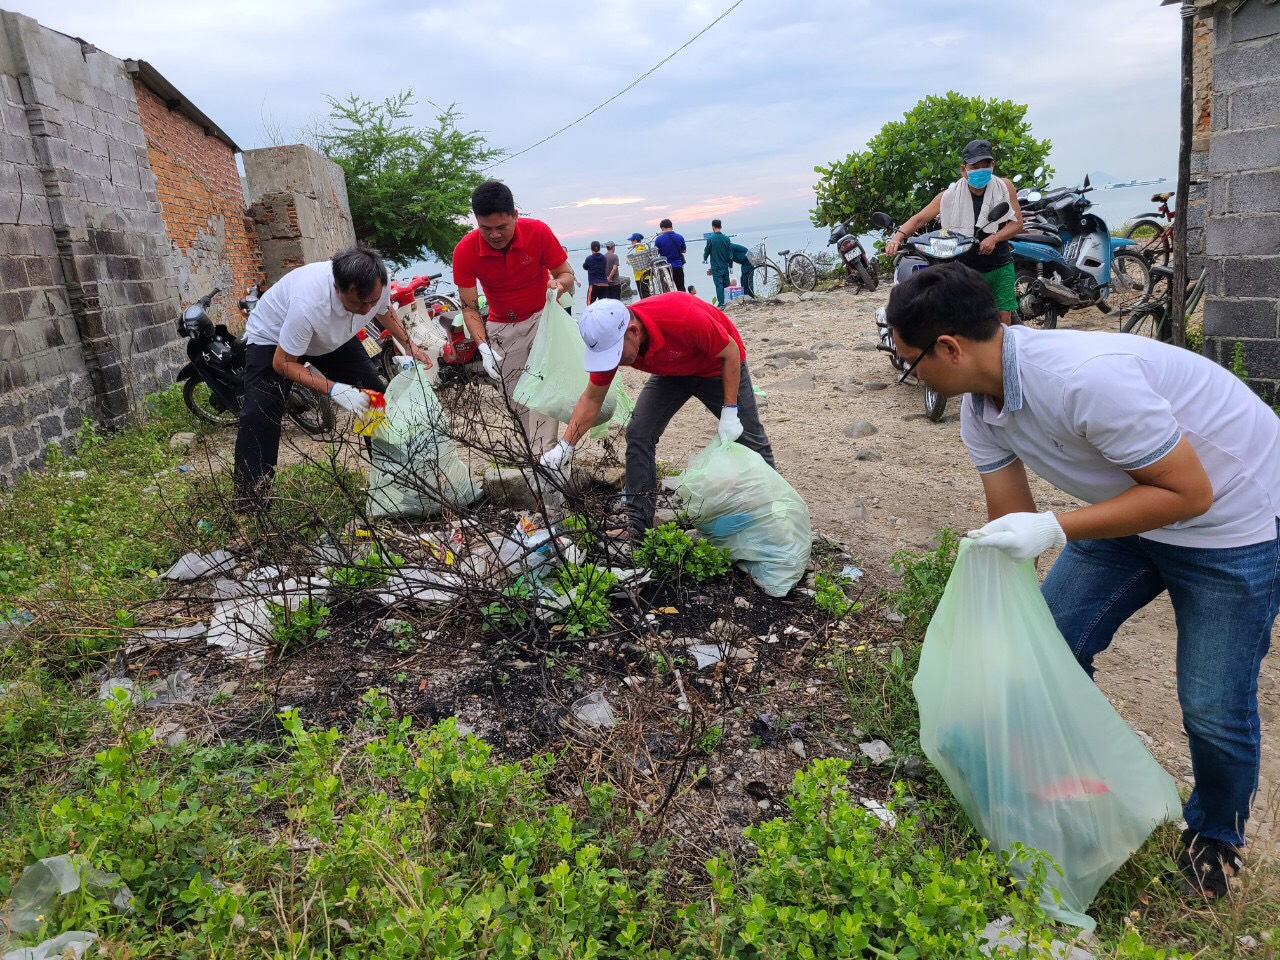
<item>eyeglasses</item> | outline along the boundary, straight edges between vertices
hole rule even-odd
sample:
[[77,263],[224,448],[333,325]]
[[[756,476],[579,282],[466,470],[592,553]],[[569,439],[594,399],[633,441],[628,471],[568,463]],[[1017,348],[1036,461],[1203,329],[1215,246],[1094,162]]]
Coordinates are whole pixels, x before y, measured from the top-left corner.
[[904,383],[912,374],[923,357],[933,350],[939,337],[935,337],[904,369],[902,374],[898,381],[898,385]]

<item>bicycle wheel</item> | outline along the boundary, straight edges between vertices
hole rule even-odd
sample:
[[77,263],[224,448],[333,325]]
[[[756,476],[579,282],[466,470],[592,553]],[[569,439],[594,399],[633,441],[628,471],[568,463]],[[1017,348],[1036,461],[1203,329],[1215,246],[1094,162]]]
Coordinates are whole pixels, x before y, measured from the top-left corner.
[[1168,265],[1170,254],[1170,244],[1163,225],[1152,219],[1140,219],[1131,223],[1124,236],[1137,242],[1139,254],[1150,263],[1164,265]]
[[1139,307],[1121,326],[1121,332],[1147,337],[1165,342],[1172,341],[1172,331],[1169,322],[1168,303],[1158,302]]
[[1151,293],[1151,273],[1147,260],[1136,253],[1123,249],[1112,257],[1109,303],[1113,310],[1122,314],[1134,310],[1140,303],[1149,301]]
[[817,277],[817,268],[813,261],[808,255],[802,253],[791,256],[787,264],[787,277],[790,283],[796,290],[804,292],[812,291],[816,287]]
[[765,300],[773,298],[779,293],[782,283],[782,275],[776,266],[771,263],[766,263],[755,267],[752,273],[752,287],[756,298]]
[[654,295],[659,295],[675,291],[675,287],[674,280],[669,270],[659,266],[653,268],[649,280]]
[[238,411],[228,410],[212,392],[206,383],[200,377],[193,377],[183,382],[183,401],[193,415],[204,422],[221,427],[236,426],[239,418]]

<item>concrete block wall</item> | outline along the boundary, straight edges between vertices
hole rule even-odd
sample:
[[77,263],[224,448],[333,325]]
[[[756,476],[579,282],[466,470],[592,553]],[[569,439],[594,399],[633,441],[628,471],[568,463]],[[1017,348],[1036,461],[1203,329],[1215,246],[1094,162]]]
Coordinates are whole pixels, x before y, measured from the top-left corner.
[[31,18],[0,10],[0,109],[5,163],[0,178],[0,349],[0,478],[41,463],[46,444],[67,442],[88,417],[109,428],[127,421],[145,394],[167,383],[181,354],[172,329],[177,290],[132,86],[120,61],[78,40],[44,28]]
[[134,90],[147,147],[149,166],[153,174],[181,302],[186,305],[218,286],[223,291],[210,308],[211,318],[240,330],[243,322],[235,305],[247,287],[261,279],[261,254],[257,245],[254,223],[245,213],[241,183],[233,149],[221,139],[211,135],[184,114],[172,109],[155,93],[135,77]]
[[295,145],[246,151],[242,154],[245,170],[245,188],[263,259],[263,268],[269,282],[274,282],[290,269],[303,264],[331,258],[335,252],[355,243],[343,171],[334,163],[306,146]]
[[1271,403],[1280,402],[1280,4],[1248,0],[1241,5],[1221,3],[1211,8],[1213,19],[1212,82],[1213,93],[1207,149],[1193,154],[1193,174],[1198,167],[1210,181],[1203,230],[1203,261],[1208,271],[1209,285],[1205,308],[1205,352],[1222,364],[1231,365],[1238,342],[1249,384]]

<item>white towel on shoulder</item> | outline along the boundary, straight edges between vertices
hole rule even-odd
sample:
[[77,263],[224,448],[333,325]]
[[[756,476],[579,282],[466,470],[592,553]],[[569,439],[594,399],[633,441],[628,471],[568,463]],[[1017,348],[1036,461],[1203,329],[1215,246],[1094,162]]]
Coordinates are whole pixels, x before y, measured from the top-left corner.
[[[966,236],[973,236],[975,231],[975,220],[971,193],[965,179],[961,178],[944,191],[941,203],[940,218],[943,229]],[[1003,202],[1011,205],[1009,191],[1003,179],[993,176],[984,191],[978,220],[985,228],[988,224],[988,215],[991,207]],[[1012,209],[995,223],[1002,224],[1013,219],[1013,213]]]

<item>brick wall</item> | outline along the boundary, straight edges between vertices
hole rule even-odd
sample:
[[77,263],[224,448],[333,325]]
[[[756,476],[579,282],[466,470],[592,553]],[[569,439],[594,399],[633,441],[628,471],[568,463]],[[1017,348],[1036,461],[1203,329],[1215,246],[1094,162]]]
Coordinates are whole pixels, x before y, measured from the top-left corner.
[[1280,4],[1248,0],[1242,4],[1219,4],[1209,9],[1213,16],[1212,95],[1208,148],[1193,155],[1193,169],[1209,178],[1209,208],[1203,224],[1203,262],[1208,272],[1208,295],[1205,306],[1205,352],[1222,364],[1231,364],[1236,343],[1241,343],[1248,382],[1270,402],[1280,402]]
[[156,181],[156,191],[172,252],[182,303],[188,304],[218,286],[224,291],[209,311],[214,318],[239,328],[240,316],[234,305],[247,287],[262,278],[261,261],[253,221],[245,215],[242,187],[233,149],[180,112],[170,110],[157,94],[135,78],[134,85],[141,124],[146,138],[149,164]]
[[145,394],[167,384],[183,355],[172,326],[177,306],[177,288],[132,86],[122,62],[81,41],[44,28],[27,16],[0,10],[0,119],[4,162],[0,168],[0,356],[0,478],[42,462],[45,445],[68,441],[87,417],[109,427],[127,422]]

